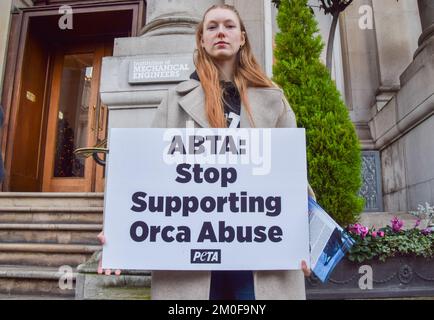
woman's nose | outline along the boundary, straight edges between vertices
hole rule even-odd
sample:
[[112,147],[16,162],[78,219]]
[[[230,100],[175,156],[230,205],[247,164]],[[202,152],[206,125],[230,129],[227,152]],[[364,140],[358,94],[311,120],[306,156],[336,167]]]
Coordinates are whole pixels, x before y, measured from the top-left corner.
[[221,38],[225,37],[224,28],[224,26],[219,26],[218,29],[218,37]]

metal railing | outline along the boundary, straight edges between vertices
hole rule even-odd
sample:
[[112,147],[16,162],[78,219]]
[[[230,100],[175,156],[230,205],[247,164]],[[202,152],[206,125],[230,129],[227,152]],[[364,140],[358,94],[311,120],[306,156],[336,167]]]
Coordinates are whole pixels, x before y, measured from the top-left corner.
[[78,156],[78,157],[87,158],[91,156],[93,157],[94,161],[98,164],[102,166],[106,166],[106,161],[100,158],[98,154],[104,153],[102,154],[107,154],[109,151],[106,146],[107,146],[107,139],[104,139],[98,143],[93,147],[91,147],[79,148],[74,151],[74,154]]

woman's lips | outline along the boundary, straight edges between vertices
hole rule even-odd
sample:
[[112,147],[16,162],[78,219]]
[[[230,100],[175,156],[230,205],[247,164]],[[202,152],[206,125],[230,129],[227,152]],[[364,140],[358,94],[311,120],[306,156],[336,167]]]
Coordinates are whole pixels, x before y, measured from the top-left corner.
[[219,46],[224,46],[229,44],[225,42],[224,42],[218,42],[214,45]]

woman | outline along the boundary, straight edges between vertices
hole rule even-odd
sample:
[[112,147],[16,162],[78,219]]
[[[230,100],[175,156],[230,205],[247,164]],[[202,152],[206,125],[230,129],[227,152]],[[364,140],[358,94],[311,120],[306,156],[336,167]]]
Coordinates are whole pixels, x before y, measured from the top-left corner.
[[[261,69],[253,55],[245,27],[236,9],[229,5],[214,5],[206,11],[196,33],[196,52],[195,59],[196,71],[191,75],[189,80],[179,84],[174,90],[170,90],[158,109],[152,126],[160,128],[185,127],[188,121],[193,121],[195,127],[212,127],[216,128],[227,127],[255,127],[259,128],[296,127],[296,122],[294,114],[286,100],[281,89],[277,88]],[[222,299],[305,299],[304,279],[303,273],[308,276],[310,271],[302,261],[302,271],[263,271],[257,272],[241,271],[205,272],[155,271],[152,276],[152,299]]]
[[[245,27],[236,9],[229,5],[214,5],[206,11],[196,33],[196,49],[195,59],[196,71],[190,76],[190,80],[180,83],[174,90],[170,90],[159,106],[152,127],[159,128],[176,128],[185,127],[189,121],[193,121],[195,127],[211,127],[215,128],[228,127],[254,127],[259,128],[296,127],[296,118],[282,92],[263,72],[253,55]],[[300,271],[222,271],[218,272],[198,271],[152,271],[151,297],[156,300],[168,299],[305,299],[304,276],[309,276],[310,272],[303,260]],[[103,244],[105,240],[101,233],[100,238]],[[309,187],[309,194],[314,195]]]

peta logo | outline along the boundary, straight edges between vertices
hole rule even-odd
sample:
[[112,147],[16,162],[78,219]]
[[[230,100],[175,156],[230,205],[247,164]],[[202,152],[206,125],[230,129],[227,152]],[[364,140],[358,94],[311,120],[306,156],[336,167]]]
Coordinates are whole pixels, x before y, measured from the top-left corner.
[[191,252],[191,263],[198,264],[202,264],[200,263],[207,264],[220,264],[221,262],[221,250],[219,249],[192,249]]

